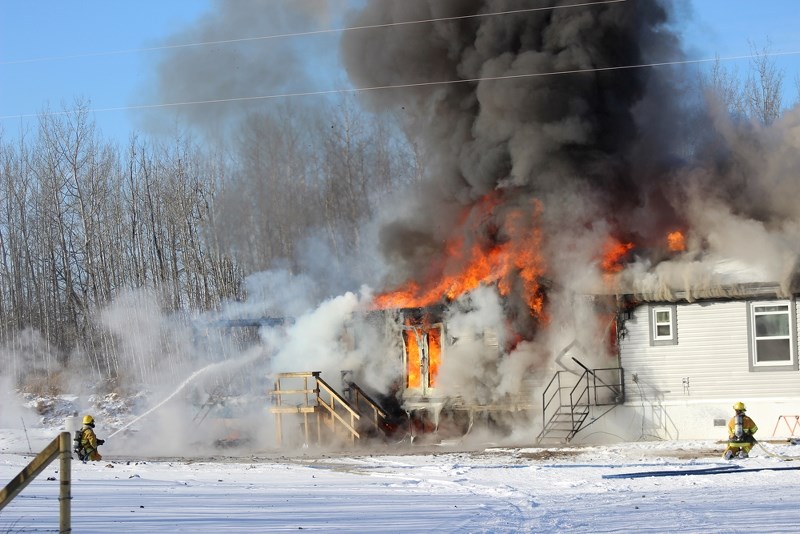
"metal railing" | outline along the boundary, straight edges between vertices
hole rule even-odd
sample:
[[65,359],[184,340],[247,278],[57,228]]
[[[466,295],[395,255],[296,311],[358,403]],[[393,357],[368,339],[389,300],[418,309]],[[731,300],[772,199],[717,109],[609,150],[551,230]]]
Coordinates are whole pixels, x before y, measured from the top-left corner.
[[[550,434],[557,434],[567,443],[583,427],[592,406],[611,406],[624,403],[624,394],[623,369],[618,367],[614,368],[590,369],[574,358],[573,359],[583,370],[575,382],[564,385],[561,375],[575,376],[575,372],[557,371],[542,394],[542,416],[543,426],[538,438],[539,442]],[[568,396],[565,390],[569,390]]]
[[624,374],[622,367],[614,367],[610,368],[601,368],[590,371],[592,378],[592,389],[594,397],[593,402],[595,406],[603,406],[618,405],[624,403],[625,399]]
[[[543,427],[538,439],[542,439],[550,433],[559,433],[561,438],[565,441],[569,441],[580,429],[589,413],[589,387],[588,374],[585,370],[571,388],[561,382],[564,371],[557,371],[543,393]],[[568,396],[564,393],[569,390]],[[573,376],[571,372],[566,374]]]
[[539,438],[544,436],[550,424],[561,412],[562,407],[561,398],[562,385],[561,384],[561,371],[557,371],[546,387],[542,394],[542,405],[543,427],[542,431],[539,436]]
[[39,453],[15,478],[10,481],[0,493],[0,511],[9,503],[53,461],[58,457],[60,461],[59,473],[60,477],[59,510],[60,523],[59,528],[60,533],[71,533],[71,437],[69,432],[62,432]]

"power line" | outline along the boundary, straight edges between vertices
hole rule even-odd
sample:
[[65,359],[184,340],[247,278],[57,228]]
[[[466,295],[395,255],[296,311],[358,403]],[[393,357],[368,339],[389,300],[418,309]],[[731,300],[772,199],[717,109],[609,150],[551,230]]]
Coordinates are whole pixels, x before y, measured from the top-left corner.
[[231,44],[247,42],[326,34],[370,29],[374,29],[449,21],[527,13],[541,11],[593,6],[625,2],[628,0],[599,0],[597,1],[555,6],[531,8],[488,13],[397,22],[329,29],[316,30],[281,34],[181,44],[169,45],[131,49],[127,49],[35,58],[7,61],[0,61],[0,65],[11,65],[85,58],[128,54],[214,45]]
[[773,52],[733,56],[647,63],[642,64],[567,70],[536,73],[531,73],[463,79],[388,85],[357,88],[344,88],[329,90],[313,91],[252,96],[166,103],[100,108],[84,110],[80,109],[68,110],[63,111],[0,116],[0,120],[4,120],[46,116],[70,115],[82,112],[106,112],[130,110],[139,110],[182,107],[196,105],[205,105],[223,103],[255,101],[310,96],[320,96],[336,94],[361,93],[373,91],[439,86],[486,81],[494,81],[603,72],[672,66],[699,64],[720,61],[730,61],[763,57],[789,56],[800,55],[800,51],[790,51],[786,52]]

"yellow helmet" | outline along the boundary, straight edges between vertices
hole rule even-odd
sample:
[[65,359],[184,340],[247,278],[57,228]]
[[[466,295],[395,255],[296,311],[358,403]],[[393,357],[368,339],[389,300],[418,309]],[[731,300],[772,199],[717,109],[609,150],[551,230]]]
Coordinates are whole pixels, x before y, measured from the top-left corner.
[[83,417],[83,424],[86,425],[93,425],[94,423],[94,419],[91,415],[87,415]]
[[733,405],[733,409],[736,411],[746,411],[745,404],[742,402],[737,402]]

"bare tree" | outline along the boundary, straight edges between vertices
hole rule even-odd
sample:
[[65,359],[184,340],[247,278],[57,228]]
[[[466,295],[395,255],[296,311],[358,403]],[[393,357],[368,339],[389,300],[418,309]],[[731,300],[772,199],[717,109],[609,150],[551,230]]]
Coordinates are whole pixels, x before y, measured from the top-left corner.
[[800,105],[800,74],[796,74],[795,79],[796,94],[795,101],[795,106]]
[[778,68],[770,53],[770,43],[760,48],[760,49],[751,43],[752,58],[751,63],[751,71],[745,82],[744,91],[745,102],[749,117],[765,125],[769,125],[780,116],[782,109],[782,95],[785,72]]
[[744,92],[736,69],[726,69],[723,65],[718,55],[709,75],[703,78],[702,82],[707,95],[710,98],[718,100],[732,117],[743,118],[747,117],[747,109]]
[[[246,270],[255,271],[267,269],[285,261],[293,262],[299,241],[317,224],[319,217],[312,192],[317,178],[313,173],[314,150],[312,138],[309,133],[313,122],[300,110],[282,107],[268,114],[253,115],[244,122],[240,130],[237,180],[227,186],[218,203],[217,229],[231,242],[231,252]],[[244,226],[249,230],[245,234],[240,231]]]
[[[75,358],[99,376],[110,377],[131,373],[138,381],[152,379],[159,363],[134,352],[98,316],[119,294],[140,288],[156,298],[162,310],[187,316],[194,311],[216,309],[225,298],[243,299],[245,274],[287,264],[295,272],[305,267],[302,244],[310,235],[322,240],[335,255],[325,261],[346,260],[359,254],[362,227],[396,188],[412,183],[420,173],[418,151],[407,142],[390,116],[367,115],[353,99],[336,108],[279,106],[268,113],[252,116],[242,125],[239,149],[233,162],[221,151],[211,158],[208,146],[198,147],[185,136],[167,144],[152,143],[133,136],[124,151],[100,139],[85,102],[77,101],[66,114],[42,114],[35,137],[7,145],[0,134],[0,342],[29,351],[33,369],[47,369]],[[165,356],[176,340],[162,339]]]

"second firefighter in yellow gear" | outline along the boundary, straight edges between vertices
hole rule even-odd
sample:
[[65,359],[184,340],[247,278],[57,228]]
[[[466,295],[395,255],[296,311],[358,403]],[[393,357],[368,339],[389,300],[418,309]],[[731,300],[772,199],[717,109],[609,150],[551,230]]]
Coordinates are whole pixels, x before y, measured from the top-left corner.
[[746,408],[743,402],[738,402],[733,405],[735,414],[728,423],[729,441],[726,449],[723,455],[725,459],[730,459],[734,457],[743,458],[747,458],[752,447],[755,442],[754,435],[758,428],[754,421],[745,414]]

